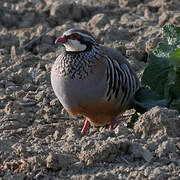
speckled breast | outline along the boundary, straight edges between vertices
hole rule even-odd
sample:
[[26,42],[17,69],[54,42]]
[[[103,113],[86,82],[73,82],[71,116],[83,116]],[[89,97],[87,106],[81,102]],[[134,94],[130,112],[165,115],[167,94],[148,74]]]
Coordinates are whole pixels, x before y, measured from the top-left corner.
[[66,54],[61,54],[56,60],[52,68],[51,75],[51,81],[54,92],[65,109],[70,110],[75,108],[80,105],[95,103],[97,101],[98,101],[103,98],[104,95],[106,90],[105,83],[104,73],[104,68],[100,68],[100,70],[96,71],[98,65],[99,66],[103,66],[95,61],[96,60],[93,61],[91,56],[91,62],[89,62],[87,56],[86,58],[81,55],[73,57]]

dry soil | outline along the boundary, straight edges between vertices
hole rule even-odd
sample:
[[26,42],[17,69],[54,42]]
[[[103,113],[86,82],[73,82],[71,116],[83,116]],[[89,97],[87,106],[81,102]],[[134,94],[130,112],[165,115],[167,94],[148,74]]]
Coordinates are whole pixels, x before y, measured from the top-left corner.
[[53,91],[50,82],[50,74],[52,63],[61,51],[61,47],[54,44],[55,39],[66,30],[72,27],[77,27],[86,29],[94,34],[100,43],[120,50],[127,58],[140,77],[147,63],[147,55],[162,39],[162,27],[168,23],[180,25],[180,0],[174,0],[91,0],[24,0],[0,0],[0,7],[0,179],[7,180],[34,180],[82,179],[93,180],[106,179],[111,180],[115,179],[158,180],[180,180],[180,119],[177,111],[165,108],[155,107],[140,116],[132,129],[126,126],[132,114],[129,110],[119,118],[119,122],[113,132],[106,127],[96,128],[91,126],[88,136],[81,136],[80,131],[83,124],[84,119],[73,119],[69,117],[60,104]]

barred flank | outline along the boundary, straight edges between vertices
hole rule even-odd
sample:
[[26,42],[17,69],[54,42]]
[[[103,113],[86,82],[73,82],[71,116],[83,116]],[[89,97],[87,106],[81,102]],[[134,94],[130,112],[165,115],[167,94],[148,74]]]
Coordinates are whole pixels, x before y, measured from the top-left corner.
[[137,83],[135,78],[134,76],[129,69],[129,67],[125,64],[124,64],[120,66],[119,63],[114,60],[110,59],[110,57],[106,57],[107,63],[108,64],[107,71],[107,75],[106,79],[107,83],[108,86],[106,95],[107,101],[110,101],[112,98],[113,97],[116,99],[118,99],[118,101],[122,106],[129,102],[130,98],[131,99],[135,92],[137,87]]

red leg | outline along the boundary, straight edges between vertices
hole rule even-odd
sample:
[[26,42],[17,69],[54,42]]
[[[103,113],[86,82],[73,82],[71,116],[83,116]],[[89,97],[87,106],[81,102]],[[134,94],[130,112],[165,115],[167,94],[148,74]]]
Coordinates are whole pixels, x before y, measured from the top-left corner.
[[113,117],[110,123],[109,128],[111,130],[115,129],[114,128],[115,123],[116,119],[117,118]]
[[82,136],[83,135],[87,135],[87,133],[88,127],[90,123],[87,117],[84,124],[84,125],[81,131]]

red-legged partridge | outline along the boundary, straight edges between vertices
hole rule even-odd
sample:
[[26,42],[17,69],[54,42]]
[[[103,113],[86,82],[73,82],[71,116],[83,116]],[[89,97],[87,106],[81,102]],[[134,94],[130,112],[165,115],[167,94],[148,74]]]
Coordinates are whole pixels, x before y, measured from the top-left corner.
[[65,47],[64,51],[57,58],[52,68],[51,75],[51,81],[53,89],[56,95],[61,103],[71,116],[76,117],[79,115],[83,115],[87,118],[81,133],[86,135],[89,122],[97,126],[103,126],[109,124],[111,129],[113,128],[113,124],[116,116],[125,111],[128,107],[133,99],[135,93],[139,86],[139,82],[137,77],[124,56],[118,51],[98,44],[92,35],[87,31],[79,29],[70,29],[57,39],[55,43],[62,43]]

